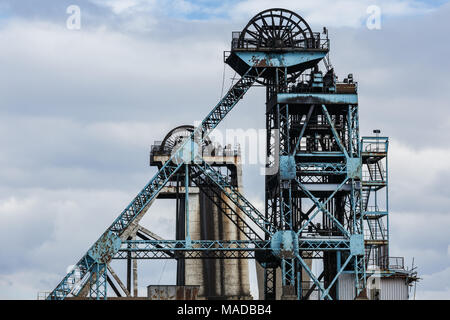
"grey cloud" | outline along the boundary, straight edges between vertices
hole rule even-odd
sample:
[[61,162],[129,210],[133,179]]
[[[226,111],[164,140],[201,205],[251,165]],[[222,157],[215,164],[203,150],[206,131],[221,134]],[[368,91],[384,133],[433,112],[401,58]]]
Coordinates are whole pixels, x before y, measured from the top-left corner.
[[[9,297],[34,298],[37,290],[51,289],[62,277],[67,266],[75,263],[154,173],[148,166],[149,145],[155,140],[161,140],[167,131],[176,125],[201,120],[218,100],[222,83],[222,51],[228,49],[231,31],[241,29],[248,17],[235,20],[188,21],[175,18],[156,20],[150,30],[122,29],[125,23],[148,12],[125,14],[119,17],[91,3],[83,2],[86,24],[79,33],[73,33],[65,29],[65,16],[59,16],[66,2],[44,14],[29,2],[10,1],[11,9],[20,19],[13,18],[0,26],[0,61],[3,69],[0,75],[0,142],[2,149],[0,156],[0,213],[1,241],[8,241],[13,233],[21,238],[0,252],[0,292],[17,288]],[[450,114],[446,107],[448,99],[448,63],[444,62],[450,46],[444,41],[450,7],[447,5],[427,15],[386,20],[381,31],[344,28],[330,28],[332,51],[330,56],[341,78],[352,71],[359,82],[361,133],[366,134],[376,127],[413,150],[430,152],[425,147],[448,150],[448,121]],[[448,218],[448,171],[440,171],[439,166],[428,170],[421,168],[420,175],[439,174],[423,183],[417,182],[409,170],[401,170],[402,162],[397,160],[391,167],[392,255],[406,255],[408,262],[413,255],[425,274],[431,277],[448,267]],[[253,88],[219,128],[264,128],[264,91],[260,88]],[[173,207],[170,202],[158,201],[142,222],[166,238],[173,237]],[[245,166],[244,171],[245,194],[250,198],[262,200],[264,178],[258,174],[259,167]],[[163,268],[143,265],[142,284],[156,283]],[[437,290],[436,282],[426,280],[417,288],[423,292]],[[173,281],[173,265],[168,264],[160,283]],[[234,72],[226,68],[226,89]],[[41,2],[42,8],[53,6],[49,2]]]
[[373,128],[382,128],[384,133],[406,142],[414,147],[433,146],[448,146],[447,135],[450,112],[446,106],[449,98],[449,86],[446,76],[450,67],[437,56],[446,56],[450,50],[450,46],[447,42],[439,40],[446,37],[450,5],[446,4],[434,13],[417,17],[403,17],[383,23],[381,30],[354,29],[338,30],[332,40],[333,51],[331,57],[342,77],[351,71],[359,82],[361,124],[366,132]]

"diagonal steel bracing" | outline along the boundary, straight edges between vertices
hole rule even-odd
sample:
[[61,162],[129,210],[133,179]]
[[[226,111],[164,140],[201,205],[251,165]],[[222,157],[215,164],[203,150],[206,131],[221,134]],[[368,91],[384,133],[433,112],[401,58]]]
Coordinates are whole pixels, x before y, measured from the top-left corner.
[[[185,259],[207,258],[254,258],[254,253],[258,251],[270,253],[272,249],[270,240],[191,240],[189,245],[186,240],[127,240],[122,243],[120,248],[115,254],[113,259],[126,259],[129,252],[133,252],[138,259],[173,259],[174,252],[185,252]],[[350,250],[349,240],[340,238],[309,239],[305,238],[298,238],[299,244],[299,251],[329,251]],[[226,254],[222,256],[221,252]]]
[[234,208],[226,201],[222,201],[221,196],[220,189],[216,187],[214,182],[207,183],[208,178],[203,175],[201,170],[196,171],[194,167],[192,168],[193,174],[191,174],[191,179],[208,198],[209,200],[213,202],[223,215],[224,214],[242,233],[242,234],[251,240],[262,240],[262,238],[246,220],[245,217],[241,217],[239,213],[239,207]]
[[[334,72],[328,68],[325,76],[316,64],[328,54],[328,37],[323,47],[320,37],[313,34],[311,30],[303,34],[303,46],[292,45],[287,51],[274,49],[283,42],[269,37],[288,34],[287,24],[278,29],[272,15],[272,21],[262,19],[261,24],[253,23],[258,32],[246,29],[232,45],[232,51],[225,61],[242,76],[211,111],[189,137],[180,143],[158,172],[117,218],[50,295],[49,299],[63,299],[69,295],[87,295],[99,299],[106,298],[106,283],[112,280],[107,273],[110,259],[153,259],[256,258],[264,269],[264,291],[266,299],[276,298],[276,269],[281,266],[284,298],[309,298],[311,290],[302,297],[303,270],[320,292],[320,299],[330,299],[338,297],[336,290],[340,275],[345,271],[354,273],[357,295],[365,288],[365,271],[363,221],[368,199],[361,192],[361,159],[356,86],[351,82],[338,86]],[[260,213],[223,174],[200,157],[199,152],[209,134],[233,108],[257,79],[266,89],[267,168],[266,173],[266,197],[265,212]],[[140,220],[165,185],[182,169],[185,176],[185,240],[165,240],[138,227]],[[189,229],[189,182],[194,183],[249,240],[191,240]],[[323,270],[318,277],[313,273],[310,259],[321,259]],[[378,182],[372,179],[370,184],[362,184],[366,187]],[[253,41],[245,39],[245,35],[253,37]],[[282,14],[284,9],[272,9]],[[290,31],[295,37],[300,31]],[[287,12],[292,18],[296,13]],[[311,74],[303,74],[308,68]],[[136,241],[136,235],[143,239]]]
[[230,201],[234,204],[253,222],[267,234],[271,234],[274,232],[272,224],[266,219],[264,215],[259,212],[239,191],[228,182],[222,174],[204,161],[200,163],[196,163],[196,167],[212,182],[225,194]]
[[306,223],[304,223],[297,233],[300,235],[307,225],[308,226],[319,212],[322,212],[332,218],[335,223],[344,235],[348,237],[350,236],[349,232],[344,228],[340,222],[336,220],[334,216],[326,209],[326,204],[329,202],[348,180],[346,177],[343,182],[339,184],[339,185],[326,200],[322,202],[312,195],[312,194],[297,178],[296,180],[299,186],[308,196],[315,204],[317,208],[315,212],[311,215]]
[[[184,160],[185,146],[194,141],[200,144],[206,137],[226,116],[265,70],[257,70],[251,67],[233,86],[205,118],[192,134],[177,150],[149,182],[120,214],[113,223],[78,262],[73,269],[69,272],[49,295],[46,299],[63,299],[70,294],[77,296],[85,285],[94,280],[98,271],[100,270],[99,279],[106,273],[106,269],[100,266],[110,261],[116,250],[115,245],[128,237],[127,232],[135,220],[141,218],[161,190],[174,174],[183,166]],[[91,290],[91,296],[106,298],[106,293],[100,292],[93,292],[91,283],[89,283]],[[100,285],[97,280],[94,287],[101,291],[106,286]]]

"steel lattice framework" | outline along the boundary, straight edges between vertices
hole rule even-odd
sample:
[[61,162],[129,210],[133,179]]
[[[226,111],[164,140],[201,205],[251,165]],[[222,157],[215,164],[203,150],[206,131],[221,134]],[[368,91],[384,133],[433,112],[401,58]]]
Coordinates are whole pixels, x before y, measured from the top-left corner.
[[[207,258],[234,259],[253,258],[264,267],[264,294],[266,299],[276,299],[276,269],[281,268],[283,296],[306,300],[313,290],[318,290],[321,299],[334,299],[338,297],[336,285],[342,272],[353,274],[355,281],[355,297],[365,292],[367,251],[373,251],[377,244],[364,245],[364,221],[377,219],[365,219],[370,190],[378,186],[363,182],[362,169],[364,162],[359,131],[356,84],[350,82],[339,84],[328,62],[325,75],[319,70],[318,65],[323,59],[328,60],[329,40],[312,31],[308,24],[296,13],[282,9],[271,9],[262,12],[253,18],[242,32],[233,33],[232,50],[225,54],[225,60],[241,77],[196,128],[175,128],[188,134],[188,139],[168,141],[175,149],[169,159],[121,213],[49,295],[47,299],[62,299],[73,296],[88,296],[98,299],[106,298],[108,272],[115,277],[109,265],[112,259],[128,259],[131,253],[135,259],[203,259]],[[266,86],[267,169],[265,193],[265,212],[259,212],[220,171],[203,160],[201,149],[208,144],[208,136],[256,82]],[[163,188],[178,173],[184,173],[186,201],[189,201],[189,180],[199,187],[220,191],[242,213],[243,218],[230,206],[222,208],[221,212],[233,222],[246,236],[247,240],[190,240],[189,231],[184,240],[163,240],[156,237],[140,240],[130,239],[130,235],[140,227],[139,222]],[[370,166],[377,163],[375,155],[365,154]],[[313,270],[311,261],[320,265],[319,272]],[[306,282],[312,283],[306,288],[302,284]]]

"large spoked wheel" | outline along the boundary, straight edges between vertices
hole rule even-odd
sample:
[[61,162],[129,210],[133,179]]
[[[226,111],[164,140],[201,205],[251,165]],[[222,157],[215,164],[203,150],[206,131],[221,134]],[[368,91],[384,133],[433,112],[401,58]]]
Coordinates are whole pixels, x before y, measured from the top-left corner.
[[[188,125],[182,125],[171,130],[165,137],[161,144],[161,150],[172,153],[175,150],[181,145],[184,140],[191,136],[191,135],[194,130],[194,126]],[[203,139],[202,148],[207,147],[212,142],[207,138]]]
[[312,46],[314,37],[310,27],[303,18],[294,12],[284,9],[269,9],[261,12],[251,19],[239,36],[238,45],[239,48],[253,48],[257,49],[266,48],[276,49],[289,48],[308,48]]
[[161,144],[161,148],[166,151],[172,152],[179,145],[188,137],[193,133],[194,127],[192,126],[187,125],[183,125],[175,128],[170,131],[165,137]]

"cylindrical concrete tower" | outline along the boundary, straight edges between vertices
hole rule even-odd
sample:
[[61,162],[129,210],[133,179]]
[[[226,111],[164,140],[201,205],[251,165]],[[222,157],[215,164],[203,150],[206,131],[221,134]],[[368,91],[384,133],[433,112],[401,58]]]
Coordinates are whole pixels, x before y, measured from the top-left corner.
[[[199,186],[193,185],[189,187],[189,221],[185,221],[186,213],[185,190],[183,182],[185,178],[183,174],[173,181],[171,187],[165,187],[160,194],[160,197],[176,199],[176,239],[180,240],[185,239],[188,227],[191,240],[244,240],[246,235],[223,213],[231,210],[245,220],[244,216],[236,205],[232,203],[224,193],[215,186],[211,185]],[[177,286],[184,286],[199,285],[198,299],[252,299],[250,293],[248,259],[184,259],[181,255],[177,260]],[[207,154],[203,154],[203,159],[213,166],[221,167],[227,178],[237,190],[242,193],[242,179],[241,158],[237,148],[233,149],[209,146]],[[161,143],[152,149],[151,165],[162,165],[167,161],[176,145],[192,132],[193,126],[180,126],[170,131]]]

